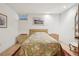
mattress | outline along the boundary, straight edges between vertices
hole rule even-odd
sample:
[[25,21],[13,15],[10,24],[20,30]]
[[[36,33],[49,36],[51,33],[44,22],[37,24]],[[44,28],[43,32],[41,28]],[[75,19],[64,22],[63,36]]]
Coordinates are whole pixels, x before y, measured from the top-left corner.
[[58,43],[58,41],[47,34],[48,33],[42,32],[37,32],[31,35],[30,36],[23,44],[30,43],[38,42],[45,43]]

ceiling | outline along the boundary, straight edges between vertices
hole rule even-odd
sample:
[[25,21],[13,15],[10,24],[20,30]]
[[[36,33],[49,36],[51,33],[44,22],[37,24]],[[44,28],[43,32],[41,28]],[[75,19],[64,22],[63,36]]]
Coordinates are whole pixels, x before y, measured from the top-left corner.
[[35,13],[33,14],[38,13],[47,13],[58,14],[63,12],[67,10],[76,4],[73,3],[9,3],[11,4],[6,4],[18,13],[21,14],[26,14]]

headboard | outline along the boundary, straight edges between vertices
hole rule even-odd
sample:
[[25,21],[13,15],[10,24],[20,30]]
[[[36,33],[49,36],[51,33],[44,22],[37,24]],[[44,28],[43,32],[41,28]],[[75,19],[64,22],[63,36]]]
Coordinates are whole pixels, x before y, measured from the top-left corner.
[[44,32],[48,33],[48,30],[46,29],[30,29],[29,32],[30,35],[36,32]]
[[[48,33],[48,30],[46,29],[30,29],[29,31],[29,35],[30,35],[36,32],[44,32]],[[59,34],[51,33],[53,34],[49,34],[50,36],[57,40],[59,40]]]

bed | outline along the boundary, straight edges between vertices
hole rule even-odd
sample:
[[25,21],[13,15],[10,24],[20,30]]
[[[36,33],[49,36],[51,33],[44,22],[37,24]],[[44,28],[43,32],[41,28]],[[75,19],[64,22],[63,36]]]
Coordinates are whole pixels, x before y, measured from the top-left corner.
[[[53,38],[48,34],[48,30],[46,29],[30,29],[29,32],[29,38],[28,36],[27,40],[24,41],[21,45],[21,51],[20,49],[21,54],[18,55],[20,55],[23,56],[21,55],[26,56],[62,56],[63,54],[61,46],[58,41],[54,38]],[[55,37],[56,37],[56,36],[55,35]],[[58,37],[58,36],[57,35],[57,37]]]

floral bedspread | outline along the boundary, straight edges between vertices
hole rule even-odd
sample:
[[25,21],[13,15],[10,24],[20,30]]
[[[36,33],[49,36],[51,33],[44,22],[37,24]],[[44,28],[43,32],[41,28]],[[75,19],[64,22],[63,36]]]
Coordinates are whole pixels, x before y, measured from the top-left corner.
[[30,43],[32,44],[27,44],[21,47],[23,48],[20,49],[23,49],[24,55],[29,56],[61,56],[62,54],[62,49],[60,44],[58,43]]

